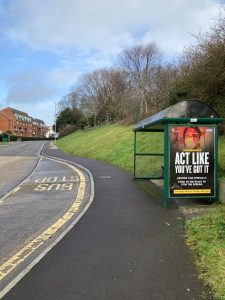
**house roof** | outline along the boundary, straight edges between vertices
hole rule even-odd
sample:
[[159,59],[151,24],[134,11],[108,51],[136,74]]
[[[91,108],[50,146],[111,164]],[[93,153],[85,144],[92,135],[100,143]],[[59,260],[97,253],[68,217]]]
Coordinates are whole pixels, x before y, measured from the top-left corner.
[[41,124],[45,125],[44,121],[40,119],[35,118],[34,120],[33,118],[34,121],[40,124]]
[[16,114],[23,116],[30,117],[28,114],[22,111],[9,107],[15,115]]

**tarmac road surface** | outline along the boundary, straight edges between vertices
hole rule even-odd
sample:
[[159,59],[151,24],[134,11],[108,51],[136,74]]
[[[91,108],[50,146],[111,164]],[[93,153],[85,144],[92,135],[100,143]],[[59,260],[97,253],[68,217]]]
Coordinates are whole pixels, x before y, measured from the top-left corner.
[[8,192],[14,187],[18,184],[33,170],[36,165],[38,161],[40,156],[40,152],[44,144],[44,141],[33,141],[31,142],[13,142],[6,145],[1,145],[0,148],[0,197],[4,196]]
[[[1,230],[0,241],[0,297],[6,292],[2,292],[8,289],[18,281],[33,266],[35,261],[40,259],[44,252],[49,251],[59,237],[64,234],[67,229],[73,222],[77,220],[89,203],[91,192],[91,186],[89,174],[73,165],[41,156],[41,158],[33,173],[21,184],[9,194],[0,200],[0,226]],[[21,150],[20,155],[35,154],[40,156],[40,149],[43,143],[32,145],[26,142],[27,150],[22,147],[15,147]],[[10,156],[3,156],[14,158],[13,154],[18,152],[13,150],[13,144],[9,149]],[[21,173],[25,176],[25,167]],[[10,179],[10,168],[7,173]],[[31,169],[32,162],[28,165]]]

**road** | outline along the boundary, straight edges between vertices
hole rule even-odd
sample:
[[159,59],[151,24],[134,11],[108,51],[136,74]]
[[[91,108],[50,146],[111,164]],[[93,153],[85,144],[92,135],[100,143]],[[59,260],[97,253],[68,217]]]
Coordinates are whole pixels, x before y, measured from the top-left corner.
[[14,187],[20,183],[34,168],[39,160],[40,152],[44,144],[44,141],[37,141],[35,142],[16,142],[5,145],[0,146],[0,170],[1,168],[0,177],[0,197],[4,196],[8,192]]
[[[44,142],[26,142],[11,145],[0,149],[3,159],[3,163],[7,169],[7,180],[5,180],[3,186],[5,191],[15,186],[16,182],[20,182],[33,168],[34,170],[26,180],[5,197],[0,198],[0,226],[1,230],[0,241],[0,297],[26,273],[42,256],[45,252],[50,250],[58,238],[64,235],[68,227],[76,221],[89,203],[91,191],[90,179],[89,174],[73,165],[45,157],[40,157],[40,152]],[[11,168],[15,162],[17,166],[18,172],[14,172],[15,167]],[[4,173],[1,173],[0,180],[4,179]],[[25,165],[19,165],[27,160],[29,162]]]

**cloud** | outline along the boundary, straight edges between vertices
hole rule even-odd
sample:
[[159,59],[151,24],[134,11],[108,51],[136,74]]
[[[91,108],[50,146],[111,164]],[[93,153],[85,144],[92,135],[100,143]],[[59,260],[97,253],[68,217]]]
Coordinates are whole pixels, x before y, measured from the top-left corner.
[[12,75],[7,81],[8,87],[8,91],[6,99],[6,102],[23,103],[31,103],[29,102],[35,103],[39,101],[43,101],[47,98],[52,96],[55,92],[53,85],[50,85],[46,79],[46,73],[39,70],[30,70],[17,74]]
[[2,54],[0,97],[5,99],[5,103],[15,105],[15,108],[21,109],[30,113],[35,110],[39,113],[39,117],[45,120],[50,118],[53,123],[54,110],[49,99],[59,100],[68,93],[80,75],[98,68],[109,67],[113,65],[119,53],[125,48],[140,43],[155,41],[163,53],[168,57],[181,52],[184,46],[194,42],[193,34],[198,34],[200,30],[206,32],[218,14],[220,6],[219,0],[160,0],[156,1],[150,0],[36,0],[0,0],[0,38]]
[[66,92],[66,90],[75,84],[75,82],[77,79],[81,74],[81,72],[77,71],[71,66],[71,67],[57,67],[55,68],[50,72],[48,77],[49,81],[51,81],[54,86],[58,86],[56,87],[61,90],[65,90],[65,94]]
[[7,94],[5,98],[5,103],[11,103],[11,102],[19,104],[23,103],[27,105],[31,103],[33,104],[42,103],[46,102],[46,100],[53,99],[57,101],[67,93],[75,83],[76,79],[82,74],[74,68],[74,64],[69,61],[62,61],[59,65],[51,69],[47,70],[35,69],[31,69],[24,71],[11,75],[3,84],[8,87]]
[[[142,42],[146,42],[152,39],[156,41],[159,46],[165,53],[170,54],[180,53],[183,49],[185,45],[186,46],[193,44],[197,41],[194,35],[198,35],[201,31],[203,33],[210,29],[210,27],[217,17],[219,12],[220,4],[218,1],[208,0],[210,1],[174,1],[168,6],[167,10],[163,9],[161,11],[161,20],[156,21],[154,23],[154,28],[151,30],[146,32],[142,37]],[[162,20],[163,19],[167,20],[164,23]]]
[[[208,29],[210,24],[209,20],[216,17],[220,3],[215,0],[204,0],[200,1],[192,0],[176,0],[172,1],[166,0],[151,1],[145,0],[92,0],[94,1],[86,0],[79,1],[71,0],[29,0],[11,0],[9,3],[3,28],[5,36],[15,42],[21,42],[36,50],[47,50],[53,52],[67,52],[72,49],[78,49],[87,54],[91,50],[101,51],[105,50],[112,51],[118,50],[131,45],[141,40],[154,39],[161,45],[164,51],[168,47],[172,50],[179,51],[183,45],[193,38],[189,33],[197,33],[200,29],[204,30]],[[140,37],[140,32],[144,33]]]

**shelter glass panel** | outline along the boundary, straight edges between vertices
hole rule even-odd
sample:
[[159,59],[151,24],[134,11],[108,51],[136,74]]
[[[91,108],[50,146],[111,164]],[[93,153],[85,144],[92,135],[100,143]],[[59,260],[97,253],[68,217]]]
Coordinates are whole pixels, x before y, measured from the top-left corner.
[[136,158],[137,162],[136,173],[136,177],[142,177],[153,178],[162,177],[163,175],[163,169],[164,157],[162,156],[137,156]]

